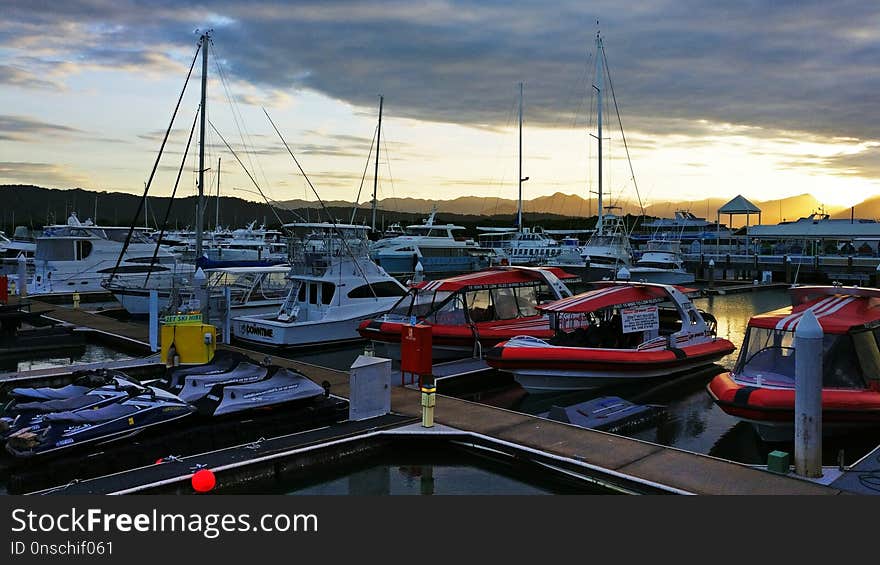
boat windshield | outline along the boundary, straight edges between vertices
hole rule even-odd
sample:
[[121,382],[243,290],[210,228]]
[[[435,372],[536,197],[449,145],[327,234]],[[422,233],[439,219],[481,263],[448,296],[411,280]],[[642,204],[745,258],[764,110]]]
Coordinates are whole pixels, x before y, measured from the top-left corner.
[[451,294],[449,291],[427,292],[412,289],[394,305],[389,312],[389,315],[405,318],[412,316],[420,319],[431,313],[434,308],[442,304]]
[[[794,331],[750,327],[748,331],[734,370],[738,381],[762,386],[795,387],[795,364]],[[823,388],[865,388],[863,367],[875,368],[880,365],[880,354],[874,332],[862,332],[858,334],[825,334],[823,341]]]

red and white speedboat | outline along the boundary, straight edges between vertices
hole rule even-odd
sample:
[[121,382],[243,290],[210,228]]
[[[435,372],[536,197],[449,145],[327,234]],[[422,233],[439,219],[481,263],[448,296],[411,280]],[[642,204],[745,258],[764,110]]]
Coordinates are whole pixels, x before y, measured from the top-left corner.
[[518,335],[549,337],[553,335],[547,316],[537,310],[541,303],[571,296],[571,292],[563,282],[579,280],[576,276],[554,267],[525,267],[513,266],[495,268],[445,279],[418,283],[388,312],[381,316],[361,323],[358,330],[361,336],[374,342],[377,354],[394,359],[400,359],[400,339],[404,327],[414,322],[432,325],[432,353],[434,359],[448,359],[468,356]]
[[513,373],[516,380],[527,392],[534,393],[588,389],[640,379],[661,377],[713,363],[736,349],[730,341],[715,337],[715,319],[696,309],[684,292],[688,290],[664,284],[610,282],[601,284],[598,289],[540,306],[540,310],[549,315],[553,338],[517,337],[495,347],[487,353],[486,360],[493,367]]
[[823,433],[830,435],[837,431],[880,424],[880,307],[880,289],[830,286],[805,286],[791,289],[792,306],[751,317],[737,364],[732,371],[719,374],[708,384],[707,391],[723,411],[735,417],[752,423],[764,441],[785,441],[793,439],[795,396],[795,358],[794,333],[803,314],[809,309],[813,312],[824,331],[822,409]]

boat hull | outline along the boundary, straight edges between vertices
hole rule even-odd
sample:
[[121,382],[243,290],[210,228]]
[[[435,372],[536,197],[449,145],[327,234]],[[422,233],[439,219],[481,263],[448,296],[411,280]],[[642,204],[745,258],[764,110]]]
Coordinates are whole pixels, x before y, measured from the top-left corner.
[[[738,383],[729,372],[718,374],[707,386],[707,391],[722,411],[738,419],[751,423],[764,441],[790,441],[794,438],[795,392],[794,388],[761,388]],[[833,435],[846,431],[860,428],[880,426],[880,391],[865,389],[826,389],[822,393],[822,423],[823,435]]]
[[723,339],[715,339],[710,341],[684,346],[675,350],[667,349],[638,350],[548,346],[506,346],[502,344],[490,350],[486,356],[487,363],[494,368],[512,373],[516,381],[529,393],[543,393],[565,391],[586,390],[648,379],[665,377],[711,364],[734,351],[733,343]]
[[[475,338],[478,334],[481,348],[485,351],[499,343],[520,336],[526,336],[547,339],[553,335],[548,318],[543,316],[537,316],[515,320],[506,320],[480,323],[476,324],[476,332],[468,325],[432,325],[432,358],[436,360],[446,360],[467,357],[474,354]],[[393,359],[400,359],[400,342],[403,329],[407,324],[399,322],[392,322],[376,319],[360,325],[358,331],[362,337],[374,341],[377,353],[381,351]]]
[[343,316],[337,319],[296,322],[283,322],[273,319],[275,315],[251,316],[235,318],[232,323],[232,334],[235,339],[271,347],[298,347],[321,343],[337,343],[349,341],[358,341],[362,339],[358,332],[359,326],[365,321],[388,309],[396,299],[381,299],[375,306],[376,310]]

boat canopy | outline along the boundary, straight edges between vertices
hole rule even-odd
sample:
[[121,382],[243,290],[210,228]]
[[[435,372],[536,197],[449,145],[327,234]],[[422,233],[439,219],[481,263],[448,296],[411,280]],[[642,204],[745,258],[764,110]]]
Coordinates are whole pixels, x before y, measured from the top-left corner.
[[465,274],[445,279],[434,281],[424,281],[413,286],[420,291],[447,292],[455,292],[465,290],[471,291],[492,288],[526,286],[546,282],[544,272],[551,274],[562,281],[579,278],[557,267],[528,268],[510,267],[498,267],[474,273]]
[[880,325],[880,290],[851,287],[798,287],[791,290],[793,306],[786,307],[752,317],[748,326],[794,332],[807,309],[812,310],[825,334],[844,334],[856,329],[871,328]]
[[541,311],[563,313],[589,313],[613,307],[626,307],[663,302],[673,298],[667,286],[656,284],[619,284],[606,286],[570,297],[546,304],[538,306]]

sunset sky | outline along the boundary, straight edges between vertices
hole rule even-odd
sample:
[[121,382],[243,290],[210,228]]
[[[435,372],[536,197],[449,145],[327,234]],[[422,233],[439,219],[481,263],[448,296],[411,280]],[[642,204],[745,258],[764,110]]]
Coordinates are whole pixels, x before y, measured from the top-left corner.
[[[644,203],[742,195],[759,201],[809,192],[828,205],[849,205],[877,193],[880,177],[880,7],[873,2],[718,2],[711,0],[666,1],[356,2],[209,2],[106,0],[0,1],[0,182],[139,192],[148,177],[199,39],[195,29],[214,29],[209,65],[209,116],[272,200],[314,198],[260,108],[266,108],[324,199],[355,199],[375,130],[379,94],[385,95],[379,197],[455,198],[462,195],[516,198],[518,82],[525,83],[524,167],[526,199],[559,192],[585,196],[596,187],[596,143],[590,135],[595,38],[599,22],[636,180]],[[151,194],[169,195],[198,103],[200,62],[190,83]],[[636,198],[612,105],[606,184],[612,198]],[[241,167],[209,128],[209,167],[222,157],[221,193],[259,200]],[[179,194],[193,195],[196,161],[189,157]],[[373,171],[371,163],[360,202],[368,199]]]

